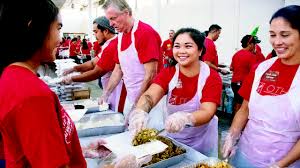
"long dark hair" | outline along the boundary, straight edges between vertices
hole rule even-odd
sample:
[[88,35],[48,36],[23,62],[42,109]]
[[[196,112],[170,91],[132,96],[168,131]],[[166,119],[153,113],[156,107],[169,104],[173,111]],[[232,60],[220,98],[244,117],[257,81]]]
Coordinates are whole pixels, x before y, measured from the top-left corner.
[[88,44],[86,40],[87,39],[83,39],[82,44],[82,48],[85,49],[89,49]]
[[[201,57],[205,54],[206,50],[205,46],[204,45],[205,36],[199,30],[192,28],[180,28],[175,34],[173,38],[172,45],[173,46],[176,39],[180,34],[188,33],[190,37],[191,37],[198,47],[199,50],[203,49],[202,50],[200,57],[199,55],[199,60],[201,60]],[[177,62],[173,57],[171,61],[171,66],[173,66],[177,64]]]
[[[7,40],[1,40],[0,43],[1,62],[0,67],[0,76],[4,68],[10,64],[16,62],[23,62],[29,60],[34,54],[38,50],[43,46],[46,37],[49,31],[51,25],[57,18],[59,10],[51,0],[27,1],[19,1],[17,2],[9,0],[1,0],[0,5],[0,32],[2,32],[2,38]],[[19,45],[13,45],[17,39],[24,42]]]

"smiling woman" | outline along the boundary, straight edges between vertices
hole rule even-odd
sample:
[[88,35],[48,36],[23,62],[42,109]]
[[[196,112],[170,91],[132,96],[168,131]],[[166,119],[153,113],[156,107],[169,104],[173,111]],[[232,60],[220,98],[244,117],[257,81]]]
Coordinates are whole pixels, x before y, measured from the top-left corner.
[[217,72],[213,70],[211,70],[207,64],[199,60],[200,56],[205,53],[204,41],[205,37],[198,30],[191,28],[182,28],[175,33],[173,43],[174,60],[176,60],[176,65],[163,69],[154,80],[153,84],[149,88],[141,97],[138,102],[135,109],[130,117],[129,130],[137,132],[147,125],[147,122],[149,118],[148,113],[159,101],[167,93],[167,117],[165,123],[165,129],[170,137],[195,149],[207,156],[217,157],[218,145],[218,120],[215,114],[217,106],[220,102],[222,87],[221,79]]
[[[285,167],[300,167],[300,130],[299,121],[300,101],[299,96],[300,88],[299,84],[300,76],[300,16],[300,6],[293,5],[279,9],[272,17],[270,21],[270,41],[278,56],[265,61],[252,69],[243,83],[239,93],[244,99],[242,106],[235,116],[223,148],[223,157],[233,156],[231,161],[234,167],[274,167],[278,168]],[[234,151],[236,143],[239,148],[235,153]]]
[[[50,62],[54,61],[56,48],[60,41],[60,30],[62,26],[58,8],[53,4],[51,0],[29,1],[14,1],[4,0],[0,2],[0,32],[3,32],[2,38],[6,39],[0,41],[1,64],[0,93],[0,130],[1,134],[0,141],[0,152],[4,147],[5,153],[6,167],[30,167],[34,168],[41,167],[47,168],[58,167],[86,167],[86,163],[83,157],[77,133],[73,122],[61,106],[57,97],[42,80],[38,78],[36,72],[39,65],[43,62]],[[23,41],[22,45],[12,45],[17,38]]]

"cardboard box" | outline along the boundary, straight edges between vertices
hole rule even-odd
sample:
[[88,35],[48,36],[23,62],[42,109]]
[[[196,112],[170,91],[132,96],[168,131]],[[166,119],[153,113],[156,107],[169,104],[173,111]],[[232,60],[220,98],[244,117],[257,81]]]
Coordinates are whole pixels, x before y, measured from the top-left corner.
[[83,88],[81,89],[76,89],[72,91],[73,96],[72,97],[73,100],[85,99],[89,99],[90,97],[90,89],[88,88]]

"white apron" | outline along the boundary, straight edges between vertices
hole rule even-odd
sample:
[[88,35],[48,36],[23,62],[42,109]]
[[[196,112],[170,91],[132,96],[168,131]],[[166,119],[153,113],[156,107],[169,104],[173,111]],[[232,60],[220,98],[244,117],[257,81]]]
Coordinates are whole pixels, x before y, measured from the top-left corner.
[[[124,82],[127,92],[127,96],[125,101],[124,110],[123,114],[124,114],[127,121],[129,121],[127,117],[129,112],[131,111],[135,101],[140,94],[141,86],[143,82],[145,74],[145,72],[144,65],[140,63],[137,51],[135,47],[135,38],[134,34],[136,31],[138,27],[139,20],[135,20],[133,28],[131,32],[131,43],[129,47],[125,50],[121,52],[121,45],[122,41],[123,33],[119,33],[118,36],[118,56],[123,74],[123,78]],[[166,105],[160,102],[165,102],[163,98],[150,112],[149,117],[150,119],[148,123],[148,127],[150,127],[160,129],[163,127],[163,111],[159,110],[155,110],[160,108],[157,106]]]
[[[236,167],[246,166],[245,163],[241,163],[240,161],[245,160],[245,161],[249,167],[266,167],[282,159],[298,141],[300,137],[300,101],[299,97],[300,91],[300,67],[297,71],[290,88],[286,94],[274,96],[263,96],[257,93],[257,89],[262,76],[274,63],[279,58],[274,58],[260,64],[255,72],[255,76],[251,92],[249,103],[249,113],[248,122],[242,135],[239,144],[239,149],[237,154],[233,160],[237,160]],[[300,162],[299,160],[289,167],[300,168]]]
[[[110,109],[116,112],[118,112],[118,107],[121,93],[123,81],[121,80],[114,90],[113,90],[108,99],[108,103],[110,104]],[[101,81],[103,88],[103,90],[105,90],[108,84],[110,77],[112,73],[112,71],[111,71],[109,72],[108,72],[101,77]],[[110,42],[116,38],[118,37],[116,36],[114,36],[114,37],[108,40],[103,44],[102,49],[98,56],[99,58],[100,60],[103,52],[110,43]],[[113,59],[112,57],[111,59]]]
[[[187,145],[207,156],[214,157],[218,157],[218,119],[215,115],[210,122],[202,126],[185,128],[181,131],[177,133],[168,133],[168,136],[172,137],[178,141]],[[193,112],[200,109],[201,104],[200,101],[202,97],[202,90],[206,82],[206,81],[210,74],[210,68],[204,62],[200,61],[200,70],[199,74],[198,81],[197,91],[194,97],[189,101],[183,104],[179,105],[175,105],[169,104],[169,100],[171,96],[172,91],[176,86],[178,82],[179,72],[179,68],[177,63],[176,66],[176,71],[172,79],[169,84],[169,88],[167,100],[167,108],[168,116],[176,112],[180,111]]]

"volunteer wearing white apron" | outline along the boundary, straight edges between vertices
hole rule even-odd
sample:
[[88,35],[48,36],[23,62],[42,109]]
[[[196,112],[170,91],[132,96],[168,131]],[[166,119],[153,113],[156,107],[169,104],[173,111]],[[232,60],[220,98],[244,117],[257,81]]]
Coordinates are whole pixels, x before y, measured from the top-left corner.
[[[112,71],[115,65],[114,59],[114,55],[117,55],[117,34],[116,36],[114,28],[109,25],[109,21],[103,16],[95,19],[93,23],[93,30],[95,34],[97,41],[101,44],[103,44],[101,52],[97,56],[97,57],[92,60],[80,65],[74,67],[69,70],[64,74],[67,74],[75,71],[79,72],[83,72],[79,75],[72,76],[70,75],[66,76],[63,80],[64,83],[69,84],[73,82],[86,82],[91,81],[97,79],[100,75],[104,90],[106,87]],[[112,93],[106,100],[110,105],[111,110],[118,112],[118,106],[121,93],[122,85],[122,81],[120,81],[116,88]]]
[[[218,157],[218,119],[215,115],[212,120],[208,123],[197,127],[191,127],[185,128],[181,131],[177,133],[168,133],[167,135],[175,139],[180,142],[185,144],[193,148],[207,156],[211,156]],[[167,116],[180,111],[183,111],[191,113],[197,110],[201,107],[200,101],[202,96],[202,90],[210,73],[209,66],[202,61],[200,64],[200,74],[198,78],[198,82],[197,91],[193,98],[187,102],[183,104],[179,105],[173,105],[167,102]],[[169,89],[167,99],[168,101],[171,97],[172,91],[176,86],[178,82],[179,70],[178,64],[175,66],[176,70],[175,74],[169,84]]]
[[[140,63],[135,45],[135,38],[134,33],[135,33],[137,29],[139,24],[139,20],[135,20],[133,28],[131,34],[131,43],[129,47],[125,50],[121,51],[121,42],[123,35],[123,33],[119,33],[118,36],[118,55],[123,74],[123,79],[126,87],[127,93],[127,95],[124,108],[124,114],[126,117],[131,110],[132,110],[133,106],[141,94],[141,87],[144,80],[145,73],[145,69],[143,64]],[[163,125],[163,114],[161,108],[163,104],[164,103],[159,103],[155,109],[151,110],[150,115],[152,120],[148,123],[150,127],[154,127],[158,129],[162,129]],[[164,101],[163,99],[162,102]]]
[[[300,15],[300,6],[287,6],[277,11],[272,17],[270,23],[270,41],[279,58],[273,58],[259,64],[257,68],[252,70],[240,89],[239,93],[245,98],[241,108],[236,115],[233,122],[223,148],[223,157],[234,155],[231,161],[234,167],[245,167],[262,168],[269,167],[274,168],[289,167],[296,168],[300,167],[300,101],[299,97],[300,91],[300,27],[299,23]],[[236,154],[234,154],[234,146],[239,138],[239,134],[242,134],[238,143]]]
[[[122,79],[118,84],[114,90],[108,97],[107,102],[109,105],[110,109],[116,112],[118,112],[118,108],[121,94],[123,82]],[[116,39],[117,37],[118,36],[114,36],[114,37],[110,39],[103,44],[101,52],[99,54],[99,60],[97,63],[97,65],[101,67],[101,62],[102,53],[105,52],[106,47],[107,47],[110,45],[111,41]],[[111,75],[112,74],[112,70],[108,72],[101,77],[101,82],[104,90],[106,89]],[[112,44],[114,46],[112,47],[117,47],[117,46]],[[113,59],[112,57],[111,59]]]
[[[103,6],[106,16],[109,20],[111,25],[119,32],[118,37],[118,54],[117,63],[110,79],[108,87],[103,91],[109,95],[114,88],[116,83],[123,78],[124,83],[127,91],[127,95],[123,112],[126,118],[134,105],[142,94],[148,87],[151,81],[156,74],[158,69],[158,60],[161,55],[160,44],[161,46],[161,40],[158,33],[150,26],[132,17],[132,11],[126,1],[119,1],[111,1],[107,0]],[[162,121],[162,115],[158,116],[156,114],[158,120]]]
[[[238,150],[237,154],[234,158],[233,164],[238,167],[245,165],[244,161],[247,160],[248,163],[254,167],[266,167],[279,160],[285,156],[288,151],[292,148],[299,139],[300,135],[300,101],[299,97],[300,89],[300,69],[297,71],[288,93],[282,95],[272,96],[263,96],[256,92],[260,82],[260,80],[263,75],[273,64],[278,58],[274,58],[260,64],[255,72],[255,76],[248,106],[249,106],[249,119],[238,144]],[[298,162],[293,164],[294,167],[300,167],[300,161],[296,161]]]
[[167,114],[165,124],[165,129],[168,133],[167,135],[195,149],[208,156],[212,156],[217,157],[218,147],[218,120],[216,116],[214,116],[217,106],[220,102],[222,87],[221,79],[217,72],[210,69],[206,63],[199,61],[199,59],[204,47],[204,40],[205,38],[198,30],[190,28],[182,28],[174,35],[173,51],[175,59],[178,63],[162,70],[154,80],[153,83],[145,93],[141,97],[138,102],[136,107],[130,115],[129,126],[129,130],[134,134],[135,134],[145,127],[150,127],[146,124],[151,116],[147,114],[166,93],[167,95],[167,104],[166,102]]

